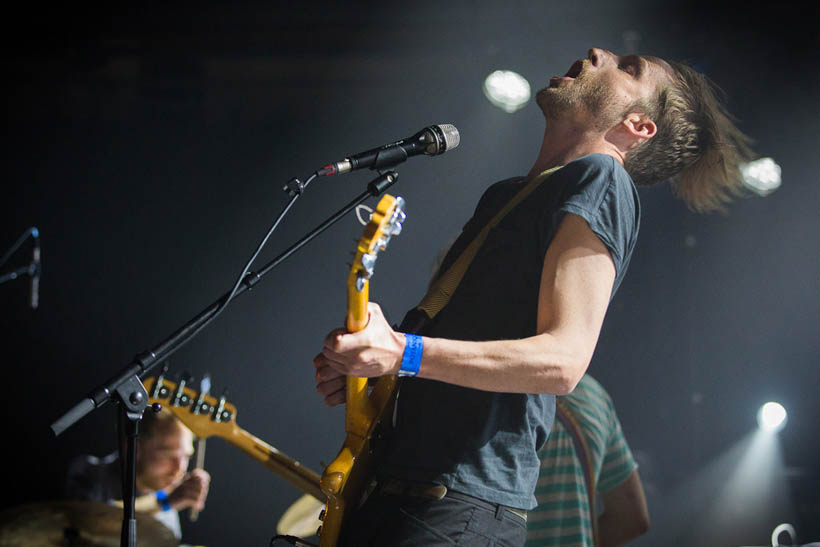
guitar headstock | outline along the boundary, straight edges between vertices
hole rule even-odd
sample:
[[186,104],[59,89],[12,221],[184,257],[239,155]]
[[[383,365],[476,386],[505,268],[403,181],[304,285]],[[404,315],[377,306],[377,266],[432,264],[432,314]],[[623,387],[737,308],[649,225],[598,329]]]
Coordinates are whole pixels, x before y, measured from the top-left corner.
[[386,193],[379,202],[358,243],[356,253],[350,273],[349,282],[349,288],[361,292],[373,274],[375,265],[379,252],[385,250],[392,237],[400,234],[406,215],[404,210],[405,202],[402,197],[394,197]]
[[161,374],[158,378],[152,377],[145,378],[143,382],[149,395],[148,404],[158,403],[173,414],[199,438],[206,438],[213,435],[224,437],[230,436],[236,426],[236,407],[232,404],[227,402],[224,394],[217,398],[186,386],[187,380],[183,379],[176,383],[166,379]]

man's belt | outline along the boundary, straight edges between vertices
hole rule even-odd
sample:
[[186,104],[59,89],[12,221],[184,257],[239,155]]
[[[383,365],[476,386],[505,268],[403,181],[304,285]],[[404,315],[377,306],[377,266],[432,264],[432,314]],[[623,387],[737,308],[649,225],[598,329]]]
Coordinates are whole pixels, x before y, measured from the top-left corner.
[[412,497],[433,500],[440,500],[446,497],[466,502],[492,511],[497,514],[501,511],[506,511],[526,521],[528,513],[524,510],[486,501],[479,498],[451,490],[443,485],[421,482],[409,481],[393,478],[384,478],[379,480],[378,489],[380,493],[388,495]]

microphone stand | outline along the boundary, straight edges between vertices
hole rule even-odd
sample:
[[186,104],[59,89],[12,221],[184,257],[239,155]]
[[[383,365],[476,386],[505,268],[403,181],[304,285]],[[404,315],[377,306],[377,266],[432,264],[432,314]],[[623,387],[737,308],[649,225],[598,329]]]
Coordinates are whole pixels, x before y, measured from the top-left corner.
[[[3,255],[0,259],[0,266],[3,266],[6,262],[30,235],[36,240],[39,236],[39,231],[35,226],[27,229]],[[10,272],[4,274],[0,274],[0,284],[16,279],[23,275],[34,276],[37,272],[37,265],[33,262],[26,266],[20,267]]]
[[20,267],[12,271],[5,274],[0,275],[0,284],[16,279],[21,276],[26,275],[34,275],[36,271],[36,267],[34,263],[32,263],[26,266]]
[[[249,270],[235,290],[226,293],[157,345],[136,355],[133,361],[108,380],[91,391],[89,395],[78,403],[51,425],[52,432],[58,436],[86,415],[113,399],[120,404],[120,432],[126,439],[123,463],[123,496],[124,509],[121,547],[136,547],[137,541],[135,510],[136,476],[135,455],[140,421],[147,405],[148,395],[139,377],[148,373],[169,356],[189,341],[236,297],[254,287],[267,273],[370,197],[378,196],[395,183],[399,175],[394,170],[378,176],[367,184],[367,189],[255,273]],[[307,186],[297,179],[292,179],[285,188],[292,198],[285,211],[295,202]]]

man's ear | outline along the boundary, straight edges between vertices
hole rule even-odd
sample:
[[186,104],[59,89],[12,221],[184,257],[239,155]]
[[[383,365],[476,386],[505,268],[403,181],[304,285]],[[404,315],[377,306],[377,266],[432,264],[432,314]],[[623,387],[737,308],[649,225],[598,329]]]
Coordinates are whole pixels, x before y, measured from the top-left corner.
[[636,139],[636,144],[654,136],[657,131],[657,126],[645,113],[629,113],[622,123],[625,129],[632,137]]

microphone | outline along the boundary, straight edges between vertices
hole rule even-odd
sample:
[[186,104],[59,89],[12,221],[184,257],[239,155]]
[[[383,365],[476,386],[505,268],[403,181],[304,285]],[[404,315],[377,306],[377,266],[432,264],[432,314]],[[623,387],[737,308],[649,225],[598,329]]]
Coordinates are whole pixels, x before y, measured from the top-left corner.
[[460,142],[460,136],[456,127],[451,124],[440,124],[426,127],[411,137],[376,148],[348,157],[341,161],[329,164],[324,167],[316,173],[320,176],[327,176],[339,174],[363,168],[375,169],[387,169],[405,161],[410,157],[422,154],[435,156],[457,147]]
[[37,309],[39,304],[39,283],[41,271],[41,252],[39,238],[39,232],[36,228],[32,228],[31,232],[34,242],[32,263],[30,266],[31,283],[30,304],[32,309]]

